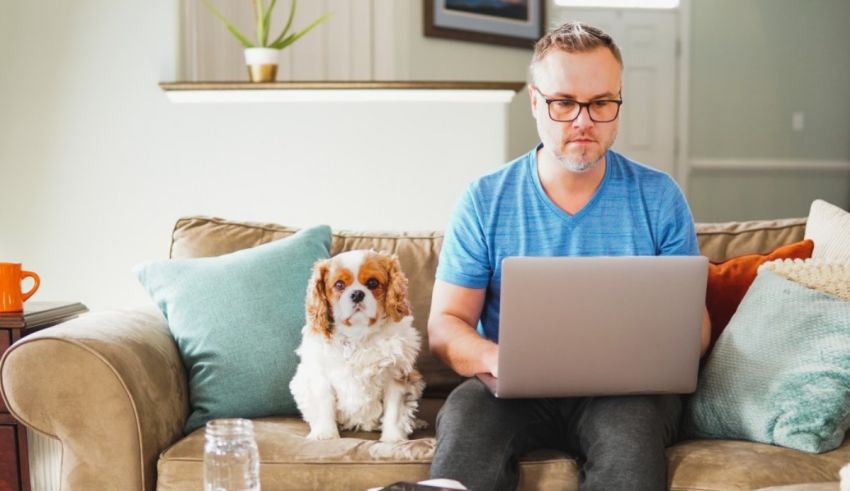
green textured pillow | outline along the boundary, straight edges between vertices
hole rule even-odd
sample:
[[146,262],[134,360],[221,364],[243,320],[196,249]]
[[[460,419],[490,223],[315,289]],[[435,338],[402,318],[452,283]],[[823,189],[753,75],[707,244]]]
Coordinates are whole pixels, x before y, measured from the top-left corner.
[[850,424],[850,302],[803,286],[762,267],[729,325],[719,339],[700,376],[698,388],[687,406],[684,422],[685,433],[693,437],[744,439],[818,453],[834,449],[840,445]]
[[298,413],[288,387],[298,362],[294,350],[300,341],[301,329],[305,323],[304,302],[308,279],[314,262],[329,255],[331,232],[327,225],[303,230],[287,238],[218,257],[155,261],[136,266],[136,275],[165,316],[172,334],[176,341],[189,376],[190,415],[183,429],[187,434],[212,419],[223,417],[256,417]]

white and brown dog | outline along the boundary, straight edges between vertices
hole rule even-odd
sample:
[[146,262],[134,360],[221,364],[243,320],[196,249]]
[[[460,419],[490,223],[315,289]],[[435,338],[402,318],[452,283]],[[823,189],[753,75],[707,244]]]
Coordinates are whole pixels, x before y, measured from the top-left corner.
[[407,294],[407,282],[396,256],[373,251],[355,250],[316,263],[308,287],[306,302],[306,323],[302,332],[302,343],[296,351],[301,360],[290,387],[298,407],[310,428],[309,439],[330,439],[339,437],[339,428],[346,430],[374,431],[381,427],[381,442],[404,441],[421,422],[415,416],[425,383],[414,365],[421,344],[420,335],[413,326]]

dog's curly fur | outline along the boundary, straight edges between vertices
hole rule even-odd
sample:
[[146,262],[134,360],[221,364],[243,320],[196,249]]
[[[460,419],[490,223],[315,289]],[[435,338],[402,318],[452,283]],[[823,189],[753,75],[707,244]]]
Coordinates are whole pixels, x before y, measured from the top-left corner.
[[372,251],[351,251],[316,263],[308,286],[306,306],[307,322],[302,331],[302,343],[296,351],[302,359],[290,386],[299,409],[310,427],[309,439],[339,438],[339,429],[370,431],[381,429],[381,440],[387,442],[403,441],[422,423],[415,416],[425,383],[414,365],[421,343],[420,335],[414,327],[407,295],[407,282],[396,256]]

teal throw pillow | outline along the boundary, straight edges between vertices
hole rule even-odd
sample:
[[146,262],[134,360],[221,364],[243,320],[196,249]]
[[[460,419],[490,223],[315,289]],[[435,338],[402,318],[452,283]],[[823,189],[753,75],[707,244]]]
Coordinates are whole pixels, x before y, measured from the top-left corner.
[[778,445],[809,452],[823,452],[839,447],[850,424],[850,302],[801,285],[763,267],[716,345],[700,376],[698,388],[685,409],[684,432],[692,437],[740,439]]
[[294,352],[301,340],[301,329],[305,323],[304,304],[308,280],[315,261],[328,257],[332,233],[327,225],[302,230],[290,237],[218,257],[155,261],[136,266],[136,275],[166,318],[189,376],[190,415],[183,430],[188,433],[204,425],[208,420],[225,417],[258,417],[298,413],[288,386],[299,360]]

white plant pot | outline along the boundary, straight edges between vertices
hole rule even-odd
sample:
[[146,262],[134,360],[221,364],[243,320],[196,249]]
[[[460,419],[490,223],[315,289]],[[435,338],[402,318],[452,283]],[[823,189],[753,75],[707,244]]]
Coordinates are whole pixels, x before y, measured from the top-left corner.
[[251,82],[274,82],[276,79],[277,69],[280,56],[280,50],[272,48],[246,48],[244,51],[247,68]]

